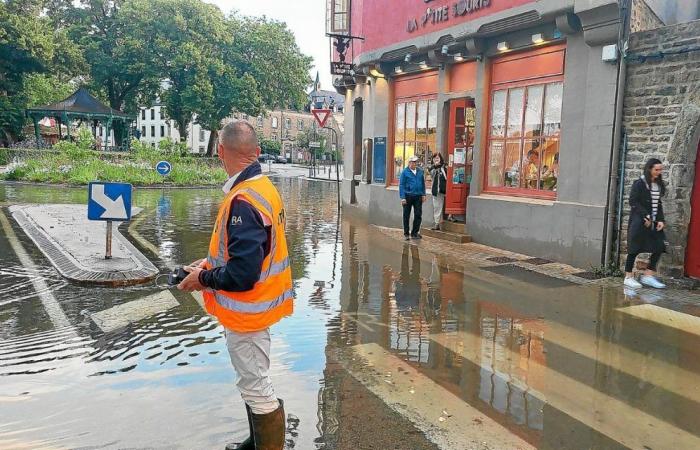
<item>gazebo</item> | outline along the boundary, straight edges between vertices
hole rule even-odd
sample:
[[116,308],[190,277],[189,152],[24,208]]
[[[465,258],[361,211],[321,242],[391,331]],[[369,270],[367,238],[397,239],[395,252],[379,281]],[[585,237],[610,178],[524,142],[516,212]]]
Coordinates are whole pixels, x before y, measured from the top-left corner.
[[41,142],[39,123],[44,117],[53,117],[58,121],[59,138],[61,138],[61,125],[65,124],[67,128],[67,135],[70,139],[71,122],[75,120],[86,121],[92,125],[93,134],[97,143],[97,129],[98,123],[102,123],[106,129],[103,148],[108,148],[110,131],[116,123],[123,123],[125,132],[121,143],[117,143],[115,134],[114,147],[129,148],[131,124],[137,117],[106,106],[90,94],[86,89],[82,87],[62,101],[48,105],[30,108],[26,109],[26,116],[31,118],[33,122],[37,143]]

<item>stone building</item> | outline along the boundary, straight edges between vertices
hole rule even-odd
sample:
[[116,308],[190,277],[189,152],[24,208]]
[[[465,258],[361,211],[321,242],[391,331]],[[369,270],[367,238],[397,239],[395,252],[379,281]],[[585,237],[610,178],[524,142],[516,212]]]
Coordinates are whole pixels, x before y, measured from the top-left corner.
[[665,165],[667,191],[664,206],[667,222],[668,254],[662,258],[661,271],[676,277],[687,275],[700,278],[700,177],[697,173],[698,151],[700,139],[700,21],[696,20],[632,34],[629,41],[623,123],[627,146],[623,145],[624,159],[624,209],[621,238],[622,256],[624,256],[628,213],[627,195],[632,182],[641,176],[644,163],[651,157],[659,158]]

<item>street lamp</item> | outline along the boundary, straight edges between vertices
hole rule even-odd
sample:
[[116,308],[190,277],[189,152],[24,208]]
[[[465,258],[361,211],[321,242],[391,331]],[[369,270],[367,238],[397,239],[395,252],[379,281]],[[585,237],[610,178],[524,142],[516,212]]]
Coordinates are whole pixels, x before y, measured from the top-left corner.
[[[337,201],[338,211],[341,207],[340,192],[339,164],[338,158],[339,159],[337,155],[335,155],[336,171],[337,191]],[[335,129],[331,127],[325,127],[323,128],[332,131],[335,139],[335,151],[339,153],[339,144],[338,137],[337,133]]]

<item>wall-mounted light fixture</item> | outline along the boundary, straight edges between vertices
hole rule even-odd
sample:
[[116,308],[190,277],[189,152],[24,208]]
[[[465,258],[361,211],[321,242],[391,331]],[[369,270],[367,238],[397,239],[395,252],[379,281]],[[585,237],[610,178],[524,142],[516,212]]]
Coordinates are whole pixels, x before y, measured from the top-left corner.
[[497,50],[503,52],[508,50],[509,48],[508,42],[504,41],[497,43]]
[[542,34],[543,33],[536,33],[531,36],[532,43],[536,44],[540,44],[545,42],[545,40]]
[[395,74],[399,74],[403,73],[403,68],[402,70],[401,66],[397,66],[394,68],[394,72]]
[[372,77],[379,78],[384,78],[384,74],[375,66],[370,69],[369,73]]
[[453,55],[454,61],[458,61],[457,62],[465,60],[461,53],[457,53]]

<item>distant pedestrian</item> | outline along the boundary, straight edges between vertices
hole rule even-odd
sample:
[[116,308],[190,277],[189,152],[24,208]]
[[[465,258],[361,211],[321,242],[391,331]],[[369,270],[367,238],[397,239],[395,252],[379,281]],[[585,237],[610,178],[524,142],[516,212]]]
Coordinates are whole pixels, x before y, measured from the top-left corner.
[[[657,264],[662,254],[665,250],[665,220],[661,198],[665,195],[665,187],[662,177],[663,166],[660,160],[652,158],[645,165],[642,177],[633,183],[630,194],[629,203],[631,208],[628,229],[628,254],[625,269],[626,274],[624,285],[630,288],[640,288],[644,285],[660,289],[667,287],[655,277]],[[650,262],[639,282],[633,277],[633,270],[636,257],[641,253],[651,253]]]
[[432,185],[431,189],[433,209],[434,219],[434,223],[433,230],[439,230],[442,219],[446,192],[447,176],[443,157],[440,153],[436,153],[432,159],[433,164],[430,170],[432,181]]
[[[407,241],[411,238],[418,239],[422,238],[419,232],[422,219],[422,204],[426,199],[426,195],[425,178],[423,169],[417,166],[418,157],[413,156],[408,159],[408,166],[402,172],[400,176],[399,187],[399,193],[403,209],[403,218],[404,236]],[[409,224],[411,213],[412,209],[414,216],[412,228],[409,235]]]

